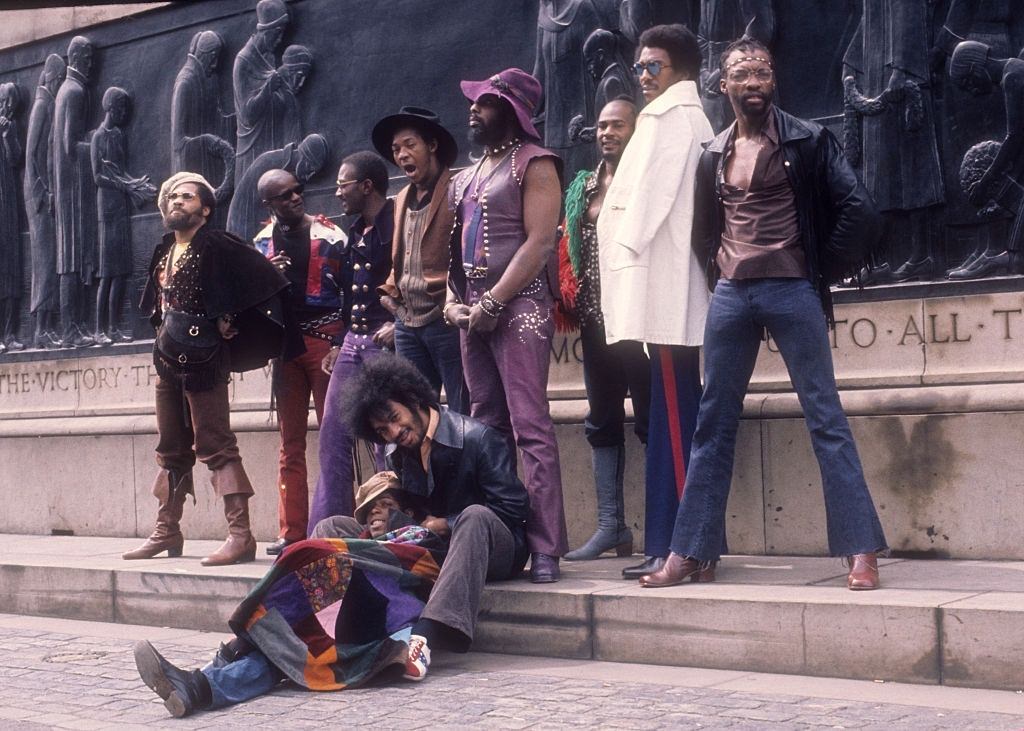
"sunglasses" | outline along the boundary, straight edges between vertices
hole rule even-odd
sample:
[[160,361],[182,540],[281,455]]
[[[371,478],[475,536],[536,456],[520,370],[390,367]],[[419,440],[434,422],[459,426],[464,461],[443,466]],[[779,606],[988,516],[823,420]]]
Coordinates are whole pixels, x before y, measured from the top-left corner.
[[655,77],[659,76],[662,70],[666,68],[672,68],[671,64],[666,64],[660,61],[651,61],[646,63],[638,62],[634,63],[632,67],[635,75],[639,78],[646,71],[650,76]]
[[304,184],[299,184],[279,194],[271,196],[268,196],[267,202],[283,202],[291,199],[296,194],[301,196],[304,191]]
[[164,200],[172,203],[180,200],[184,202],[190,202],[200,197],[196,194],[191,192],[175,192],[164,195]]
[[339,190],[348,186],[354,184],[361,182],[361,179],[353,179],[349,180],[336,180],[336,186]]
[[763,67],[755,70],[745,69],[738,69],[731,71],[727,74],[728,81],[741,84],[747,82],[752,75],[759,81],[765,83],[770,82],[773,78],[774,74],[772,69]]

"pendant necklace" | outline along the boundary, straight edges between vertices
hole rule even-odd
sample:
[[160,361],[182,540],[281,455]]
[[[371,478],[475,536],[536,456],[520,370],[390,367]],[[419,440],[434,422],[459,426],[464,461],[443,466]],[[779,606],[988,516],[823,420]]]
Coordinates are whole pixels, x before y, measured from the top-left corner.
[[[479,162],[472,178],[477,182],[470,197],[475,202],[480,199],[482,187],[486,191],[486,185],[502,165],[509,158],[508,151],[514,151],[520,143],[516,137],[504,144],[493,148],[486,148],[484,157]],[[481,178],[480,174],[484,162],[492,159],[492,166],[487,175]],[[500,155],[500,159],[494,160]]]

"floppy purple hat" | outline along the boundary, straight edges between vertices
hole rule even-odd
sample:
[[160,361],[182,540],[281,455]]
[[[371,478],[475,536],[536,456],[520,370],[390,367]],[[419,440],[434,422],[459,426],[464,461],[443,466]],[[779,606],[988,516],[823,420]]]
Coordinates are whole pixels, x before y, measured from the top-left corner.
[[464,96],[472,102],[476,102],[483,95],[490,94],[503,98],[512,105],[521,128],[527,136],[540,140],[540,135],[532,121],[541,98],[542,90],[540,82],[533,76],[518,68],[511,68],[502,71],[486,80],[478,81],[463,80],[459,83]]

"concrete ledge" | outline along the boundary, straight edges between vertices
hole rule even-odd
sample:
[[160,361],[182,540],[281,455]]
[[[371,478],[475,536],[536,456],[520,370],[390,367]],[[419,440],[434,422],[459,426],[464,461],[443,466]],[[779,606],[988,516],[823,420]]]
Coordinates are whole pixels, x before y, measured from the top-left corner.
[[1024,592],[988,592],[942,606],[941,663],[944,684],[978,688],[1024,689]]
[[632,589],[594,595],[595,658],[606,661],[637,662],[823,676],[835,675],[839,665],[846,678],[894,680],[918,683],[939,683],[937,605],[967,596],[953,592],[881,590],[868,597],[837,587],[779,587],[709,584],[658,590]]
[[240,599],[252,589],[259,579],[226,576],[148,571],[115,571],[113,591],[115,621],[131,624],[189,627],[209,631],[224,631],[227,619],[234,610]]
[[[517,581],[495,584],[489,587],[482,600],[474,646],[482,651],[532,655],[540,654],[555,657],[588,659],[594,657],[592,639],[592,597],[595,591],[608,590],[614,586],[614,582],[583,579],[570,579],[551,585],[535,585]],[[545,648],[543,654],[536,651],[541,647]]]
[[[490,585],[482,598],[474,650],[512,654],[861,679],[871,679],[1024,691],[1024,562],[992,562],[884,560],[882,568],[883,590],[853,593],[843,587],[845,570],[835,558],[729,556],[721,563],[717,583],[648,590],[619,578],[620,569],[637,558],[563,564],[563,581],[542,587],[520,579]],[[216,541],[190,541],[184,558],[125,562],[119,554],[137,543],[134,539],[0,535],[0,612],[220,631],[240,599],[272,565],[261,544],[257,562],[240,566],[205,569],[197,561],[220,544]]]
[[113,606],[114,599],[113,572],[105,570],[81,570],[42,566],[27,566],[5,561],[4,565],[0,565],[0,611],[14,613],[70,618],[106,622],[115,621]]

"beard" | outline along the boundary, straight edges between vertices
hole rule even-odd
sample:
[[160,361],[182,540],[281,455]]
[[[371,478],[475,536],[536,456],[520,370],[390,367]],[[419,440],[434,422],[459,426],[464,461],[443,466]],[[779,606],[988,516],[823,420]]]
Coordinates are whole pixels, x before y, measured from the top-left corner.
[[469,142],[475,146],[493,146],[500,143],[504,140],[512,126],[511,120],[503,116],[492,120],[490,124],[482,123],[478,126],[469,128],[468,137]]
[[471,145],[480,147],[487,146],[492,142],[493,135],[489,130],[489,128],[482,126],[470,127],[468,134],[468,139]]
[[164,223],[167,228],[172,231],[186,231],[199,225],[206,220],[199,213],[191,214],[181,210],[170,210],[164,219]]

